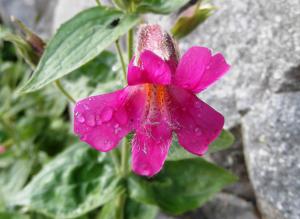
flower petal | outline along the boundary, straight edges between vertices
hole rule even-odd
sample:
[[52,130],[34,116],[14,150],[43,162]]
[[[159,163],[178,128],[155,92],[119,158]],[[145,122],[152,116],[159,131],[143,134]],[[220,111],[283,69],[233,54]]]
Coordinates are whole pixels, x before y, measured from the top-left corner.
[[167,156],[172,140],[172,132],[167,123],[159,122],[155,125],[150,125],[148,124],[142,127],[137,130],[133,140],[132,153],[132,168],[134,172],[140,175],[151,177],[159,172],[163,166],[165,160]]
[[221,77],[230,69],[230,65],[227,64],[222,54],[218,53],[212,57],[208,66],[206,66],[206,70],[204,72],[202,77],[196,86],[193,90],[194,93],[198,93],[205,89],[210,85],[216,81]]
[[229,65],[225,61],[224,57],[219,53],[211,57],[211,52],[208,48],[202,47],[192,47],[185,53],[181,59],[176,71],[174,82],[174,84],[181,87],[192,91],[196,93],[201,91],[218,79],[223,75],[229,70]]
[[131,61],[128,67],[128,83],[129,85],[133,85],[145,83],[158,84],[163,85],[167,85],[171,83],[171,70],[168,64],[162,59],[151,51],[145,50],[140,56],[139,62],[139,66],[134,66],[134,57]]
[[89,144],[96,149],[105,152],[110,150],[117,146],[120,140],[134,128],[143,112],[143,106],[145,102],[145,93],[137,87],[127,87],[127,88],[111,93],[87,98],[80,101],[76,104],[74,111],[74,132],[79,135],[81,140]]
[[169,88],[169,92],[171,97],[171,105],[172,109],[171,111],[173,123],[175,124],[174,130],[178,136],[179,144],[187,150],[192,153],[198,155],[203,155],[206,151],[208,149],[208,145],[217,138],[217,136],[221,133],[224,123],[224,118],[221,114],[216,111],[211,107],[199,99],[192,93],[181,88],[173,86]]

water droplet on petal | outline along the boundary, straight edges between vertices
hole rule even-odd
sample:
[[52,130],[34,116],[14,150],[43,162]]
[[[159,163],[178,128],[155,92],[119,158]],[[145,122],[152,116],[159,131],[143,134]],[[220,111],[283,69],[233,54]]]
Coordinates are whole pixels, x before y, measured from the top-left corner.
[[113,109],[109,107],[105,107],[102,112],[101,115],[101,120],[104,122],[110,121],[112,117],[113,113]]
[[89,126],[94,127],[96,124],[95,120],[95,116],[92,114],[88,114],[87,118],[86,119],[86,124]]
[[128,116],[126,110],[122,109],[118,110],[115,114],[114,117],[119,123],[123,125],[127,123],[128,121]]
[[201,133],[201,132],[200,128],[196,127],[194,130],[194,132],[198,135],[202,134]]
[[100,116],[101,115],[96,115],[96,123],[97,125],[101,125],[102,123]]
[[84,104],[83,105],[83,106],[85,110],[89,110],[90,109],[88,105]]
[[76,113],[76,118],[79,123],[84,123],[85,121],[85,120],[84,116],[79,113]]
[[197,101],[198,102],[194,102],[196,103],[194,104],[196,108],[200,109],[201,107],[202,109],[202,103]]

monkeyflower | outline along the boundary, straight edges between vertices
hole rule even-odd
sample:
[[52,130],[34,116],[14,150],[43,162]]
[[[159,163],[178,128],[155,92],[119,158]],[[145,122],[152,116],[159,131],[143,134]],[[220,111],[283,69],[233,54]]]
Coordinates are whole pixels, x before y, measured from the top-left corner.
[[213,55],[208,48],[196,46],[191,48],[178,60],[175,47],[171,37],[157,25],[145,25],[140,28],[138,42],[138,52],[129,64],[127,76],[128,86],[123,89],[110,93],[86,98],[76,103],[74,111],[74,130],[81,140],[89,144],[94,148],[103,152],[107,152],[115,148],[123,137],[129,133],[134,132],[132,143],[132,169],[137,174],[151,177],[160,171],[167,156],[172,140],[173,132],[177,135],[179,144],[190,153],[201,156],[208,149],[208,145],[218,137],[224,125],[224,119],[221,114],[199,99],[196,94],[204,90],[228,71],[229,67],[224,58],[220,53]]

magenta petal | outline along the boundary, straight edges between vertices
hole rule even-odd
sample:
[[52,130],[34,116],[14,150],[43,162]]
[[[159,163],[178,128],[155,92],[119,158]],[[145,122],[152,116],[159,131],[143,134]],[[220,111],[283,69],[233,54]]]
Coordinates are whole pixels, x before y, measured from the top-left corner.
[[120,140],[133,129],[142,112],[141,105],[143,105],[145,101],[145,95],[136,88],[128,87],[127,88],[111,93],[87,98],[80,101],[76,104],[74,111],[74,132],[79,135],[81,140],[89,144],[96,149],[105,152],[110,150],[117,146]]
[[205,89],[210,85],[217,80],[222,76],[229,70],[230,66],[226,63],[225,59],[222,54],[218,53],[219,54],[214,55],[211,59],[203,74],[203,75],[200,80],[196,86],[193,90],[193,92],[197,93]]
[[210,143],[216,139],[221,132],[224,124],[224,118],[221,114],[216,111],[211,107],[199,99],[192,93],[178,87],[170,87],[169,92],[171,96],[172,113],[172,117],[173,121],[176,126],[175,131],[178,137],[179,143],[183,147],[190,152],[197,155],[203,155],[206,151]]
[[133,57],[128,66],[128,72],[127,77],[128,85],[135,85],[140,84],[147,83],[149,80],[145,72],[137,66],[134,66],[134,61],[135,57]]
[[157,173],[162,169],[164,162],[167,156],[172,139],[172,133],[170,129],[166,123],[162,122],[156,125],[146,125],[143,127],[141,127],[137,130],[133,140],[132,147],[132,168],[134,172],[140,175],[151,177]]
[[208,48],[202,47],[192,47],[184,54],[177,68],[174,81],[174,84],[181,87],[193,91],[195,94],[203,90],[215,81],[217,80],[229,70],[230,66],[226,62],[222,54],[219,53],[211,57],[211,52]]
[[128,67],[128,83],[129,85],[133,85],[145,83],[150,83],[154,84],[167,85],[171,83],[171,70],[168,64],[158,56],[152,52],[147,50],[142,53],[141,53],[139,61],[140,61],[138,66],[134,66],[134,60],[132,59]]
[[175,82],[174,82],[176,85],[186,89],[193,90],[200,80],[211,58],[211,52],[208,48],[202,47],[191,47],[183,56],[180,61],[176,71],[175,78]]

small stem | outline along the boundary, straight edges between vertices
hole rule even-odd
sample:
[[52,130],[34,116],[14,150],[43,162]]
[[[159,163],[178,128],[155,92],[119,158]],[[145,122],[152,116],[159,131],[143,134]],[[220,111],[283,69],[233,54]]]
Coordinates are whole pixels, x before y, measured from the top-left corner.
[[101,4],[100,0],[95,0],[98,6],[101,6]]
[[131,29],[128,31],[127,39],[127,43],[128,49],[127,47],[128,51],[128,61],[129,63],[133,55],[133,29]]
[[[129,165],[130,147],[130,142],[128,138],[129,137],[127,137],[123,139],[121,153],[121,162],[120,173],[123,178],[126,178],[129,173],[130,169]],[[126,202],[127,195],[125,191],[124,193],[120,194],[118,198],[118,206],[116,210],[117,210],[117,219],[124,219],[124,210]],[[128,63],[129,63],[133,55],[133,29],[130,29],[127,36],[127,40],[128,58]]]
[[123,177],[126,177],[129,172],[129,157],[130,147],[130,143],[127,137],[126,136],[123,140],[122,144],[121,161],[121,172]]
[[120,45],[119,40],[116,40],[115,42],[115,46],[117,51],[120,63],[121,63],[123,75],[124,83],[126,84],[127,79],[126,74],[127,74],[126,71],[126,65],[123,57],[122,52]]
[[119,169],[120,165],[120,160],[118,152],[120,151],[116,150],[113,150],[108,154],[110,154],[115,167],[116,173],[119,174],[120,174],[120,167]]
[[74,104],[76,103],[75,99],[65,90],[59,79],[55,81],[55,84],[59,90],[68,100]]
[[124,210],[126,199],[126,197],[124,193],[122,193],[118,198],[117,208],[116,219],[124,219]]

